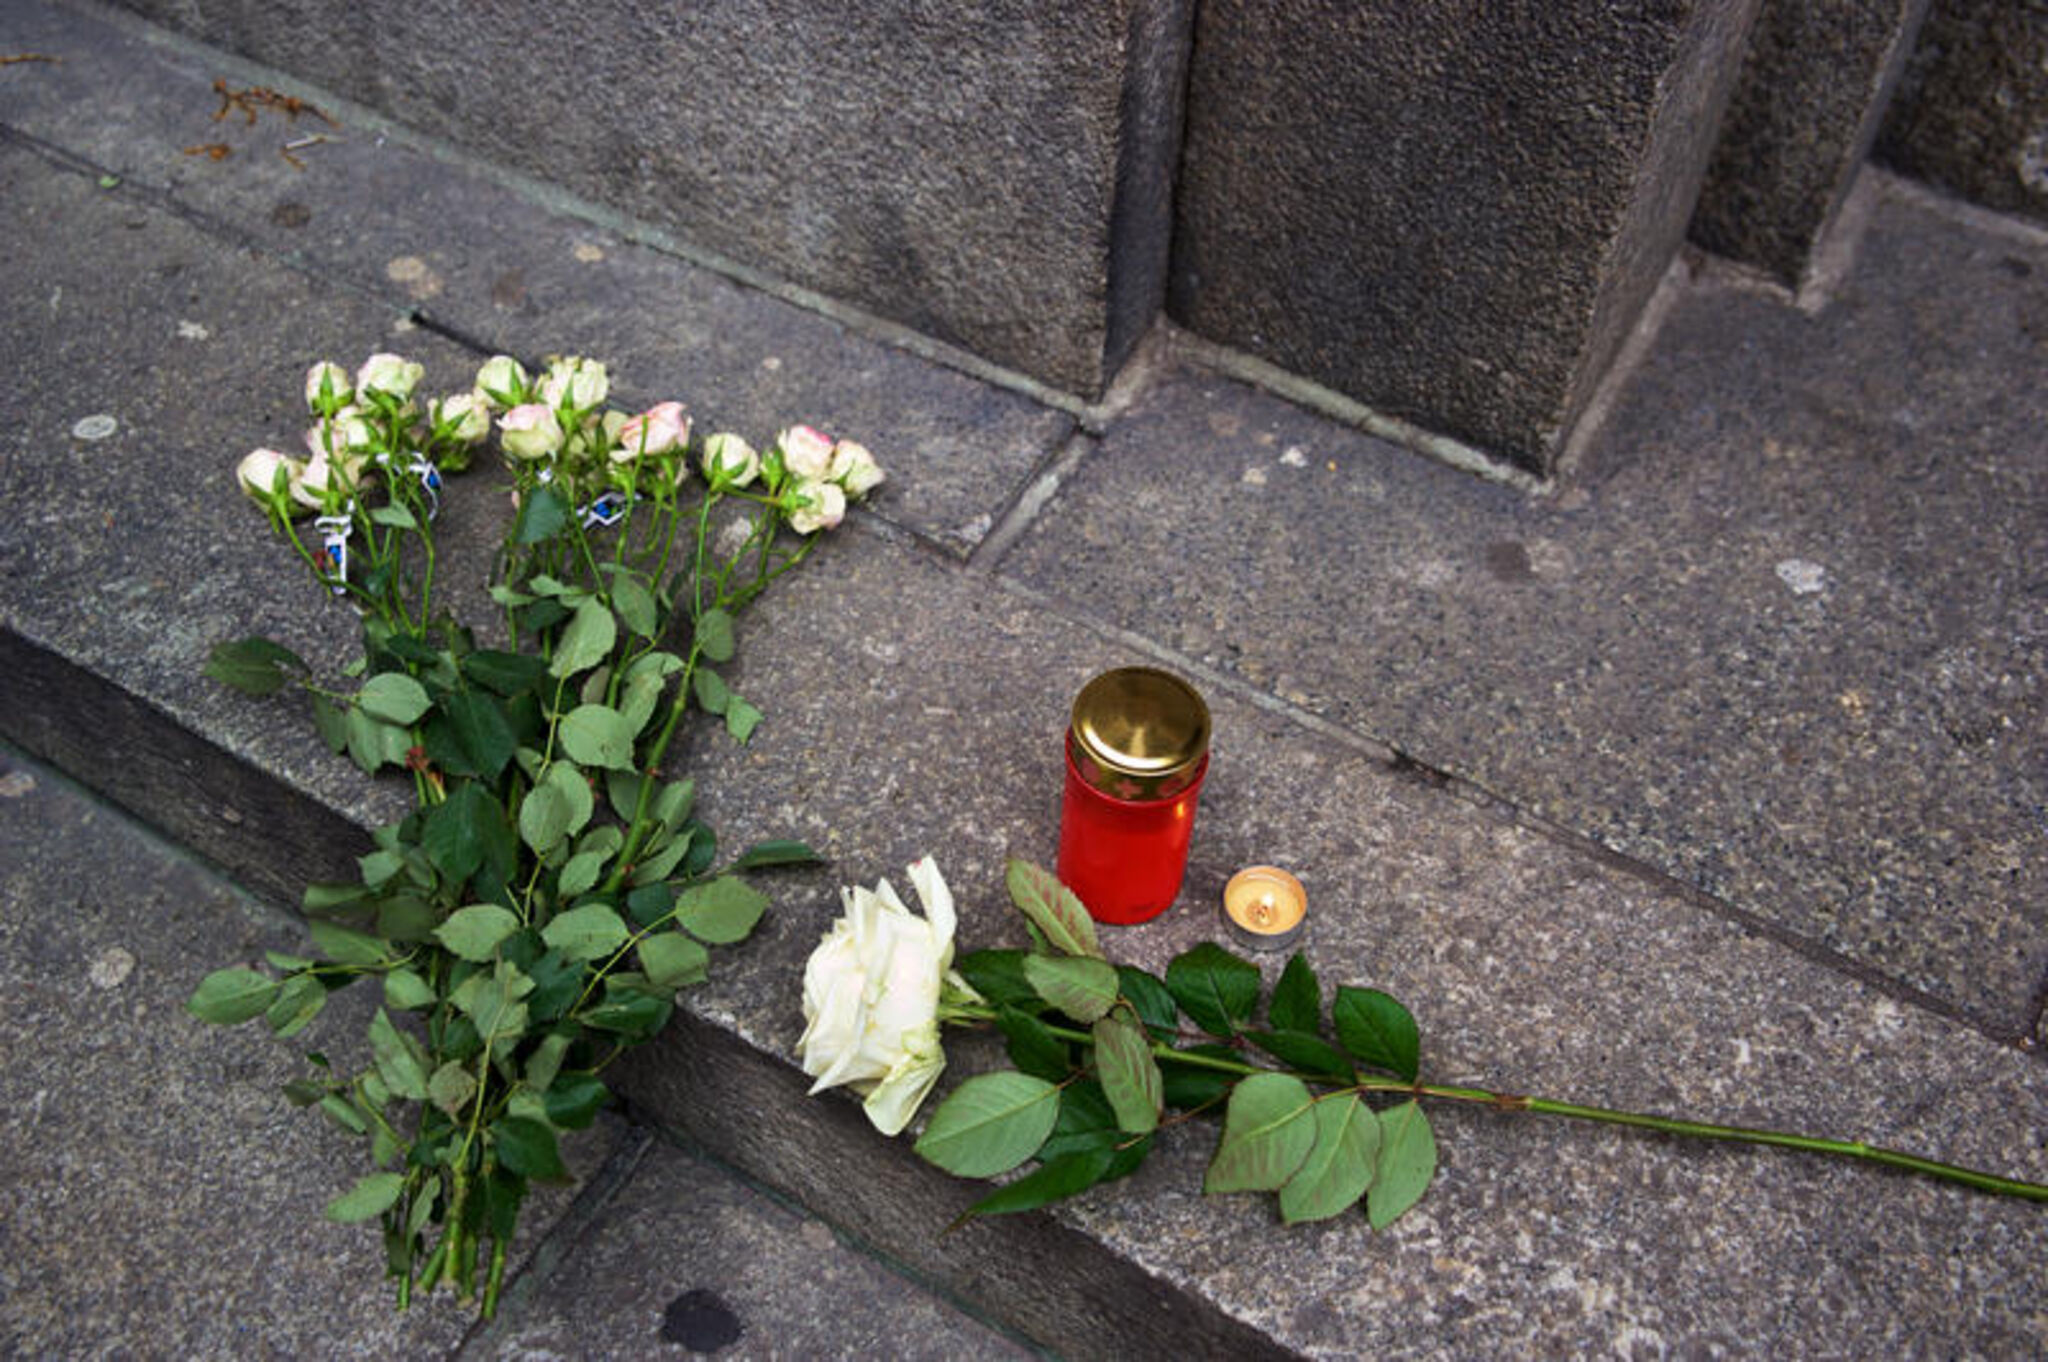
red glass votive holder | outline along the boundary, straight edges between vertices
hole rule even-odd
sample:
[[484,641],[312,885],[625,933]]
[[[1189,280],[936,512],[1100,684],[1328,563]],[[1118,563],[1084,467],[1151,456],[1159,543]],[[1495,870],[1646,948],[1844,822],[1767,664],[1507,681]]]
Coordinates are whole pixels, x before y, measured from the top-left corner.
[[1200,790],[1208,767],[1209,715],[1198,693],[1178,678],[1152,668],[1125,668],[1098,676],[1078,696],[1066,741],[1066,768],[1057,874],[1099,922],[1128,926],[1155,918],[1175,901],[1182,886]]

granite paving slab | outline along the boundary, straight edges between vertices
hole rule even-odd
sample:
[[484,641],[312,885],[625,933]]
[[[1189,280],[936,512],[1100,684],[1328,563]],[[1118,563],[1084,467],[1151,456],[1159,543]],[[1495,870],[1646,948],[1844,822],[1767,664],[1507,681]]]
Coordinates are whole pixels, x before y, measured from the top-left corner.
[[[375,998],[346,991],[294,1043],[279,1043],[262,1027],[217,1028],[190,1017],[182,1004],[208,971],[273,950],[304,950],[303,928],[38,765],[0,748],[0,1044],[9,1058],[0,1068],[0,1352],[13,1357],[419,1357],[460,1344],[474,1316],[444,1293],[395,1312],[376,1227],[334,1225],[321,1209],[370,1168],[365,1145],[281,1096],[281,1085],[311,1072],[298,1051],[323,1047],[340,1067],[368,1061],[362,1032]],[[541,1188],[527,1206],[513,1269],[573,1204],[569,1190]],[[610,1118],[564,1148],[574,1172],[586,1178],[604,1165],[624,1126]]]
[[880,1357],[920,1362],[959,1358],[1022,1359],[1040,1355],[915,1286],[800,1209],[776,1201],[698,1156],[657,1140],[606,1207],[556,1249],[557,1269],[508,1302],[497,1323],[478,1332],[456,1355],[462,1359],[676,1358],[714,1355],[723,1360]]
[[[759,443],[795,419],[863,440],[882,458],[892,480],[873,496],[871,508],[965,555],[1074,426],[1069,414],[888,344],[660,249],[661,234],[549,190],[502,174],[323,92],[103,8],[11,0],[0,6],[0,45],[61,59],[0,68],[0,124],[78,157],[205,219],[210,231],[258,245],[324,280],[491,349],[535,359],[549,353],[590,353],[612,366],[622,403],[685,399],[701,429],[735,429]],[[216,79],[233,91],[263,84],[311,101],[318,111],[291,117],[258,102],[254,123],[223,103]]]
[[[1514,1092],[1859,1138],[2038,1178],[2048,1175],[2048,1069],[2035,1057],[1720,916],[1690,896],[1406,773],[1372,744],[1277,706],[1246,682],[1051,609],[1034,593],[991,583],[872,534],[763,602],[743,633],[740,683],[769,716],[744,751],[712,734],[688,753],[706,814],[728,839],[797,834],[830,852],[832,867],[786,873],[744,963],[693,994],[684,1026],[633,1062],[623,1082],[637,1102],[938,1280],[991,1289],[1052,1323],[1021,1325],[1076,1357],[1165,1348],[1171,1335],[1142,1283],[1167,1283],[1217,1320],[1204,1326],[1219,1353],[1228,1327],[1310,1355],[1870,1355],[1881,1352],[2035,1352],[2048,1343],[2043,1206],[1985,1199],[1876,1170],[1468,1110],[1441,1113],[1438,1181],[1414,1216],[1377,1236],[1357,1217],[1286,1230],[1265,1198],[1198,1195],[1214,1129],[1199,1121],[1172,1130],[1140,1176],[1029,1225],[978,1224],[940,1234],[976,1188],[933,1175],[836,1095],[809,1099],[785,1060],[798,1033],[801,962],[839,911],[837,884],[873,881],[926,851],[938,857],[960,904],[962,949],[1024,942],[1000,887],[1005,855],[1049,861],[1056,851],[1061,731],[1071,693],[1098,668],[1164,660],[1202,685],[1215,718],[1214,749],[1181,902],[1153,924],[1106,932],[1111,955],[1157,968],[1198,939],[1217,936],[1216,904],[1226,875],[1255,860],[1293,867],[1306,883],[1315,914],[1304,948],[1324,981],[1381,986],[1410,1003],[1423,1027],[1426,1073]],[[702,1044],[702,1032],[735,1033],[759,1058],[744,1060]],[[988,1062],[986,1050],[954,1041],[960,1070]],[[1096,1257],[1127,1273],[1104,1287]]]
[[2048,478],[2041,365],[2048,251],[2039,240],[1964,225],[1918,196],[1880,191],[1860,258],[1835,299],[1815,315],[1717,277],[1692,282],[1573,479],[1542,500],[1427,464],[1234,382],[1188,367],[1161,380],[1077,467],[996,568],[1110,625],[1134,631],[1680,878],[1783,931],[1932,995],[2004,1036],[2032,1028],[2048,956]]

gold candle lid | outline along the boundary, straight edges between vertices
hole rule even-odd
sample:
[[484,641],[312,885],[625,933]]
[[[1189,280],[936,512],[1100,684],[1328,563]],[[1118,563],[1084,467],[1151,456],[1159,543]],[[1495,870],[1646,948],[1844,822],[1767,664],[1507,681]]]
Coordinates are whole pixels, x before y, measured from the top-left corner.
[[1100,674],[1084,686],[1074,701],[1070,731],[1076,765],[1087,782],[1121,800],[1166,799],[1190,786],[1200,769],[1209,744],[1211,723],[1206,704],[1190,684],[1164,671],[1147,667],[1125,667]]

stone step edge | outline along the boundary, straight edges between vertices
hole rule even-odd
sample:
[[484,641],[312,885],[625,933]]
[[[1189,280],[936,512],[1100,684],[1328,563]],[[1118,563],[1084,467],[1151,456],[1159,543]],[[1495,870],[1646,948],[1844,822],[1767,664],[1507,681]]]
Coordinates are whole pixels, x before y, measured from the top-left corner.
[[[1044,1212],[990,1218],[947,1229],[986,1187],[949,1176],[916,1157],[907,1138],[881,1138],[852,1101],[806,1096],[809,1079],[787,1058],[693,1008],[685,991],[668,1029],[621,1061],[610,1084],[640,1121],[701,1149],[832,1225],[860,1247],[1043,1347],[1073,1358],[1149,1355],[1250,1358],[1294,1356],[1264,1332],[1226,1313],[1192,1284],[1162,1279],[1121,1256],[1104,1241]],[[157,829],[263,899],[294,907],[307,880],[352,878],[370,829],[277,773],[242,757],[119,682],[0,621],[0,736]]]

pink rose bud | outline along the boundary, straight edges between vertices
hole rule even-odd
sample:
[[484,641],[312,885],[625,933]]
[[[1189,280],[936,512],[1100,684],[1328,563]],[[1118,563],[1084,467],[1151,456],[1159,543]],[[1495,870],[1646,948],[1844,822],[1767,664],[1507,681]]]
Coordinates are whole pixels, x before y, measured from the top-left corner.
[[886,475],[872,455],[863,445],[842,439],[834,447],[828,479],[840,485],[849,499],[858,499],[883,482]]
[[564,443],[564,433],[552,407],[536,403],[531,403],[512,408],[499,420],[500,442],[506,453],[514,458],[536,460],[548,457],[558,451]]
[[761,457],[742,437],[730,433],[717,433],[705,438],[700,462],[706,479],[715,487],[742,488],[754,482],[761,470]]
[[659,404],[645,412],[627,419],[617,432],[616,446],[609,457],[615,462],[626,462],[644,455],[658,455],[668,453],[687,441],[690,428],[690,420],[682,403],[670,401]]
[[366,396],[379,392],[401,403],[407,399],[424,374],[424,366],[393,354],[379,353],[371,355],[359,370],[356,379],[356,388]]
[[[256,502],[267,506],[276,504],[279,495],[288,491],[302,465],[285,454],[266,448],[257,448],[246,455],[237,466],[236,476],[241,489]],[[280,474],[283,479],[283,487],[279,485]]]

